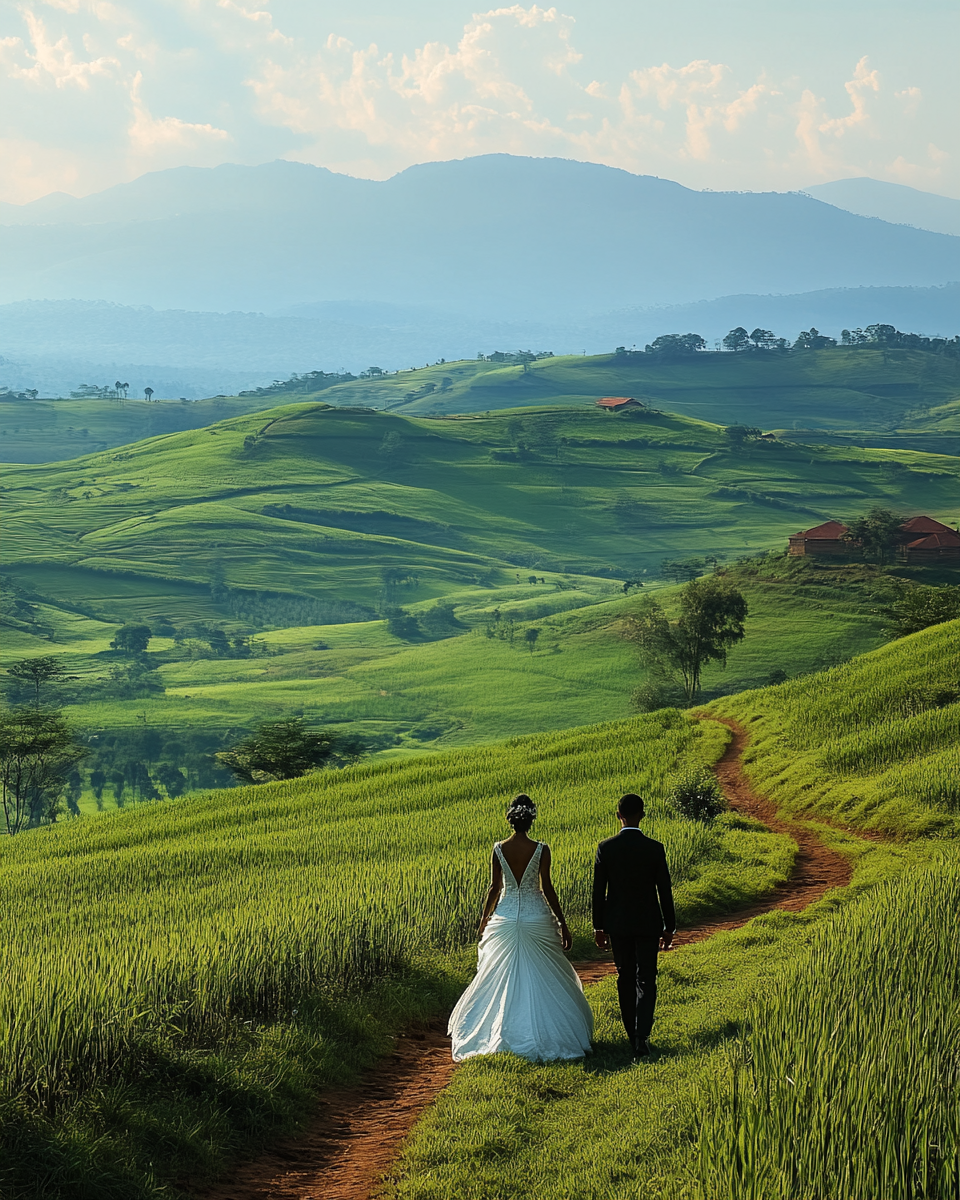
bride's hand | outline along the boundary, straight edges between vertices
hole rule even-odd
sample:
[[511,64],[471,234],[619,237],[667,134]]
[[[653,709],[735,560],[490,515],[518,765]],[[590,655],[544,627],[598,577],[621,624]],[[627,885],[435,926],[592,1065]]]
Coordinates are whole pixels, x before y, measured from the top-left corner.
[[568,952],[572,947],[572,936],[568,928],[564,922],[560,925],[561,941],[563,951]]

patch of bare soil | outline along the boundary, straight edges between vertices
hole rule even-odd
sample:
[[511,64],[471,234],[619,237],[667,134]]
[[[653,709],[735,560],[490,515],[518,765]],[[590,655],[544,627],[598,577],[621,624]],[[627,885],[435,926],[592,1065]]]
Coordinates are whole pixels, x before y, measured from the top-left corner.
[[[269,1152],[239,1167],[229,1179],[202,1193],[203,1200],[367,1200],[383,1174],[389,1169],[415,1122],[450,1080],[454,1070],[444,1023],[438,1022],[423,1030],[414,1030],[398,1039],[395,1054],[379,1063],[354,1087],[325,1093],[307,1131],[277,1143]],[[773,804],[754,793],[739,763],[749,736],[737,723],[724,720],[734,737],[714,769],[731,807],[796,840],[799,850],[792,875],[763,901],[728,915],[678,932],[674,945],[678,948],[739,927],[758,915],[776,909],[800,911],[832,889],[850,883],[850,861],[822,843],[809,827],[779,818]],[[575,964],[585,986],[613,973],[613,963],[608,959]]]

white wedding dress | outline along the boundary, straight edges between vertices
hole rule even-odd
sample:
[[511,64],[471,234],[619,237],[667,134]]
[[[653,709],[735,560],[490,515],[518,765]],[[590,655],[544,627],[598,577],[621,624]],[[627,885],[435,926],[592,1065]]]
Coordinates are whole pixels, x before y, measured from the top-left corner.
[[542,846],[539,842],[519,884],[498,845],[494,848],[502,869],[503,891],[480,940],[477,975],[459,1000],[448,1023],[454,1061],[507,1051],[533,1061],[580,1058],[590,1051],[593,1017],[578,976],[563,954],[559,926],[540,888],[540,862]]

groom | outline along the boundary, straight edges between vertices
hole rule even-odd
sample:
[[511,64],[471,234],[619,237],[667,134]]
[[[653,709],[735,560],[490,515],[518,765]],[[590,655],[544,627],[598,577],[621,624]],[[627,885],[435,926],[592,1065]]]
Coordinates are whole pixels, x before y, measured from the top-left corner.
[[675,915],[670,878],[663,845],[645,836],[638,827],[644,815],[644,801],[636,794],[626,794],[620,798],[617,813],[622,828],[619,834],[600,843],[595,859],[593,893],[593,921],[595,942],[601,950],[612,949],[618,975],[618,991],[621,1014],[635,1057],[648,1055],[657,991],[656,979],[658,950],[670,950],[675,930]]

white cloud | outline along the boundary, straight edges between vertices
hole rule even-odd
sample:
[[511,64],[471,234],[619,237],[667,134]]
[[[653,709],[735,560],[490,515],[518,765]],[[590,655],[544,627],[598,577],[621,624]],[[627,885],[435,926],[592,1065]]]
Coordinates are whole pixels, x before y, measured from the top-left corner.
[[191,149],[211,142],[215,144],[232,140],[229,133],[208,123],[203,124],[186,122],[174,117],[154,118],[141,97],[142,73],[138,71],[131,82],[130,101],[132,116],[129,127],[129,148],[134,155],[153,157],[158,149],[179,151],[183,149]]
[[380,179],[415,162],[496,152],[574,157],[676,178],[690,186],[775,188],[800,187],[816,179],[865,174],[946,188],[957,157],[935,147],[920,114],[934,110],[909,78],[890,81],[863,56],[828,88],[798,73],[780,79],[760,65],[748,75],[719,56],[672,63],[653,59],[636,32],[635,66],[607,77],[604,62],[577,49],[575,19],[555,7],[515,4],[476,13],[450,41],[424,39],[407,49],[378,40],[350,40],[334,27],[293,28],[298,8],[287,3],[275,16],[266,0],[164,0],[158,11],[128,0],[23,0],[19,27],[0,39],[0,102],[12,113],[3,174],[8,199],[60,188],[94,189],[160,166],[294,158]]

